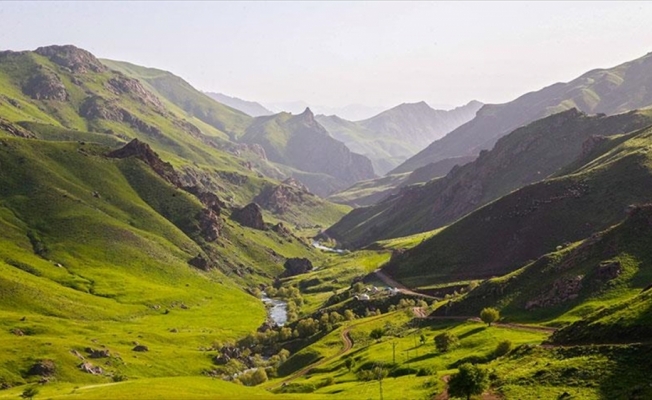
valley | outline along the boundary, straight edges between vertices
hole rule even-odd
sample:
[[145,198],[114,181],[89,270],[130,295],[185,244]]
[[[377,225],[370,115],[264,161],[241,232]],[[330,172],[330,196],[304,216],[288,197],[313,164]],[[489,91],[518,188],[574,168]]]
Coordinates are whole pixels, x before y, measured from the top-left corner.
[[652,122],[649,55],[611,69],[593,70],[568,83],[553,85],[504,104],[471,103],[446,111],[433,109],[424,102],[402,104],[361,122],[315,114],[307,107],[302,113],[271,112],[259,103],[215,93],[206,94],[169,71],[99,58],[79,47],[69,45],[0,52],[0,399],[30,398],[85,399],[103,398],[350,399],[643,399],[652,397],[652,313]]

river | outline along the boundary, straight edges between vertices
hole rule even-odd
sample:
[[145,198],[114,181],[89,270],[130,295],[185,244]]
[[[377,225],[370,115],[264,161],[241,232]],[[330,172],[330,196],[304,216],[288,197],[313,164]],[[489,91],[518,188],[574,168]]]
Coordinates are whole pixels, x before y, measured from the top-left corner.
[[281,326],[285,325],[287,321],[287,302],[281,300],[275,299],[270,298],[263,292],[261,299],[265,304],[270,304],[271,306],[267,307],[268,316],[276,325]]
[[334,252],[340,254],[342,254],[346,251],[341,249],[336,249],[324,246],[317,241],[313,241],[312,244],[312,246],[318,249],[329,252]]

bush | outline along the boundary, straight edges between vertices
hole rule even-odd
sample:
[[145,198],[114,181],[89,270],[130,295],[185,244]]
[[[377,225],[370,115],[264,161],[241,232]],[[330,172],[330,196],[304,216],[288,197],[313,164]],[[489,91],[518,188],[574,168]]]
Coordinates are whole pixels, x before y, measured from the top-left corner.
[[500,318],[500,315],[498,310],[494,308],[485,308],[481,311],[480,316],[481,320],[489,326]]
[[436,348],[441,352],[446,352],[451,349],[455,347],[459,343],[459,339],[453,334],[449,332],[445,332],[435,336],[434,340]]
[[419,368],[416,373],[416,376],[420,377],[425,376],[429,376],[433,375],[435,371],[431,368],[426,367],[422,368]]
[[380,328],[374,328],[370,333],[370,338],[377,340],[381,339],[382,337],[385,333],[384,329]]
[[512,350],[512,342],[508,340],[504,340],[499,343],[494,351],[494,355],[497,357],[500,357],[507,354],[508,353]]

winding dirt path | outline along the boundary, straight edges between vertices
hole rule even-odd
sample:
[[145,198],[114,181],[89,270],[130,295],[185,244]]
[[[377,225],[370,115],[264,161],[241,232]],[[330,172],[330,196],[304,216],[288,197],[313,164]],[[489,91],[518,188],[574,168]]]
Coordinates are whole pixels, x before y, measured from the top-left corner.
[[338,353],[329,357],[320,360],[314,363],[307,366],[291,375],[280,383],[277,387],[280,387],[291,382],[292,381],[307,374],[313,369],[319,366],[331,361],[336,358],[346,353],[352,349],[353,345],[353,341],[350,336],[350,330],[353,328],[366,323],[370,321],[368,321],[352,325],[344,329],[340,334],[340,338],[342,341],[343,346],[338,352]]

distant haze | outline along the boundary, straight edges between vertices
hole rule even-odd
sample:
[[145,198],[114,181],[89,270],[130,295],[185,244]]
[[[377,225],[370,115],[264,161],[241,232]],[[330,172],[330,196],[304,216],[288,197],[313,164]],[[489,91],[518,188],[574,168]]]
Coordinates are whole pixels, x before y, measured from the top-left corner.
[[652,50],[652,2],[539,2],[535,3],[371,2],[44,2],[2,2],[0,6],[0,45],[2,49],[25,50],[51,44],[73,44],[100,56],[168,70],[182,77],[199,89],[258,102],[269,108],[279,103],[299,101],[336,109],[353,104],[380,109],[406,102],[425,101],[437,109],[442,104],[456,106],[475,99],[488,103],[508,101],[525,92],[536,90],[558,81],[569,81],[585,71],[598,67],[610,67],[641,56]]

